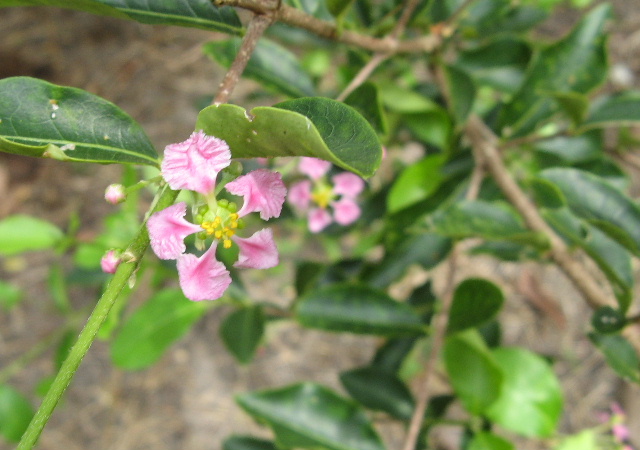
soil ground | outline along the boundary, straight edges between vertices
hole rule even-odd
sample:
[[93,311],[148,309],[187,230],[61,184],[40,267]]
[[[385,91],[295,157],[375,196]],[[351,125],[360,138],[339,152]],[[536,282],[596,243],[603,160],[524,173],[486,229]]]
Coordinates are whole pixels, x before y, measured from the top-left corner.
[[[232,433],[251,433],[268,437],[268,432],[254,424],[233,401],[233,394],[260,388],[275,387],[302,380],[316,381],[340,389],[336,373],[368,362],[377,341],[365,337],[329,335],[297,328],[290,324],[271,326],[264,346],[251,366],[239,367],[219,342],[217,327],[225,310],[215,310],[153,367],[139,372],[123,372],[112,367],[106,343],[95,342],[41,440],[39,449],[162,450],[197,450],[218,449],[223,438]],[[201,30],[149,26],[65,10],[34,8],[0,8],[0,78],[17,75],[37,76],[58,84],[79,87],[113,101],[141,123],[158,148],[185,138],[193,129],[199,102],[214,92],[223,73],[201,53],[201,44],[219,36]],[[551,268],[499,264],[490,260],[474,261],[467,273],[489,277],[506,284],[509,301],[503,316],[506,343],[522,345],[559,359],[556,368],[565,388],[567,412],[563,420],[563,431],[570,432],[598,423],[597,412],[608,408],[612,401],[620,401],[629,412],[635,430],[640,430],[640,396],[637,389],[619,383],[585,338],[589,313],[566,280]],[[31,214],[65,227],[72,211],[78,213],[82,222],[80,234],[89,240],[100,230],[102,218],[114,209],[101,199],[105,186],[119,179],[119,167],[65,164],[0,154],[0,218],[17,213]],[[57,256],[44,252],[21,257],[0,259],[0,275],[25,290],[27,300],[9,312],[0,312],[0,368],[19,357],[61,323],[53,312],[46,284],[48,269]],[[617,20],[609,43],[617,82],[640,88],[640,4],[635,0],[618,0],[614,2]],[[10,382],[37,403],[39,398],[32,394],[35,383],[52,372],[50,353],[34,360]],[[569,11],[546,23],[543,32],[548,35],[562,35],[577,17]],[[290,295],[290,287],[265,278],[258,291],[279,297]],[[90,306],[98,294],[92,289],[75,287],[72,300],[76,306]],[[383,432],[390,449],[399,448],[403,431],[386,425]],[[235,102],[248,106],[240,98],[256,86],[246,81],[235,94]],[[441,448],[448,448],[446,435],[442,437]],[[635,431],[634,441],[640,445],[640,435]],[[0,442],[0,450],[14,447]]]

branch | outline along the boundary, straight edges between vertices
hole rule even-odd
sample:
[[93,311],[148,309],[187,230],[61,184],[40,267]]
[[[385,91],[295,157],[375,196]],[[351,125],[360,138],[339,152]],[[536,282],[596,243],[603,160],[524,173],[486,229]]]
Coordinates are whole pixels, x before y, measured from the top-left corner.
[[260,38],[273,21],[273,14],[260,14],[254,16],[249,23],[247,31],[242,41],[241,46],[230,68],[219,86],[218,91],[213,103],[218,104],[226,103],[239,80],[247,64],[257,45]]
[[273,19],[291,26],[304,29],[322,38],[358,47],[367,50],[379,53],[407,53],[430,52],[440,45],[441,37],[436,35],[429,35],[414,39],[403,41],[391,38],[377,38],[347,30],[339,30],[335,24],[314,17],[283,3],[274,12],[264,1],[256,0],[212,0],[215,6],[231,6],[246,9],[258,15],[263,15],[273,11]]

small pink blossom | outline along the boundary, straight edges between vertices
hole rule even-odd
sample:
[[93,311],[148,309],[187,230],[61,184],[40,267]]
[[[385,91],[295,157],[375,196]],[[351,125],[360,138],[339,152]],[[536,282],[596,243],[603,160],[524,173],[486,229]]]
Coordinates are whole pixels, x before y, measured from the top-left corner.
[[265,269],[277,266],[279,262],[279,255],[273,237],[272,229],[262,229],[248,238],[243,238],[235,237],[234,241],[238,246],[240,250],[238,260],[234,265],[235,267],[244,268]]
[[309,211],[308,216],[308,226],[310,231],[314,233],[320,232],[329,225],[331,224],[332,218],[330,214],[326,209],[320,208],[314,208]]
[[115,273],[117,268],[121,262],[121,260],[118,254],[115,250],[110,250],[102,257],[100,262],[101,268],[104,273],[113,274]]
[[357,203],[351,198],[344,197],[339,200],[332,203],[334,214],[334,218],[337,223],[343,226],[349,225],[354,222],[359,218],[361,214],[361,210]]
[[231,158],[231,153],[226,141],[207,135],[202,131],[195,132],[184,142],[169,145],[165,148],[164,157],[161,167],[162,175],[172,189],[176,190],[185,189],[195,191],[201,194],[206,195],[213,191],[218,173],[230,164]]
[[126,196],[125,187],[121,184],[111,184],[106,188],[105,193],[105,200],[110,203],[114,205],[124,202],[126,200]]
[[354,199],[364,190],[365,184],[362,178],[350,172],[343,172],[332,177],[332,180],[334,184],[333,189],[334,193],[353,199]]
[[177,260],[177,267],[179,275],[180,287],[187,298],[193,301],[214,300],[220,298],[231,283],[231,277],[229,272],[223,264],[215,259],[215,255],[216,245],[214,244],[200,257],[190,254],[184,254],[179,256]]
[[327,161],[318,158],[306,157],[302,157],[299,163],[298,168],[302,173],[308,176],[313,180],[317,180],[323,176],[329,171],[331,167],[331,163]]
[[201,231],[201,227],[191,223],[184,219],[186,212],[186,202],[180,202],[153,214],[148,220],[147,225],[149,231],[151,246],[156,255],[161,259],[175,259],[180,255],[185,252],[186,247],[183,241],[188,236],[194,233]]
[[311,191],[312,185],[310,180],[303,180],[293,184],[289,189],[287,198],[289,202],[295,206],[300,209],[307,209],[311,200]]
[[227,183],[226,188],[231,194],[242,196],[244,200],[242,208],[237,212],[241,218],[252,212],[260,212],[260,217],[264,220],[274,217],[279,217],[286,194],[287,190],[282,180],[281,174],[267,169],[258,169],[238,178],[231,182]]

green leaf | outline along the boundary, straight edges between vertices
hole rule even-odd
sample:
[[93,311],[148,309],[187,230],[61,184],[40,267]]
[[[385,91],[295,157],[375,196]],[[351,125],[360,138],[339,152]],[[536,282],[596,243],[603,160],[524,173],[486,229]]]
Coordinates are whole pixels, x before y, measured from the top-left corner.
[[500,202],[491,202],[480,200],[462,200],[434,213],[431,220],[436,231],[443,235],[455,238],[478,237],[493,240],[508,240],[518,242],[524,242],[544,247],[545,242],[541,241],[541,237],[525,228],[519,217],[508,204]]
[[448,254],[452,247],[451,240],[434,233],[423,233],[415,235],[410,235],[391,249],[382,260],[373,266],[363,277],[369,285],[379,288],[385,288],[395,281],[399,280],[413,264],[417,264],[426,269],[431,269],[441,262]]
[[12,215],[0,221],[0,255],[5,256],[9,256],[29,251],[52,249],[65,237],[59,228],[47,221],[29,216],[23,215]]
[[384,446],[363,410],[354,403],[339,396],[328,388],[312,383],[303,383],[277,389],[246,393],[237,397],[238,404],[257,420],[270,426],[275,434],[277,448],[300,448],[342,450],[384,450]]
[[553,209],[559,209],[566,206],[566,201],[562,193],[558,187],[547,180],[539,178],[531,178],[528,183],[533,192],[536,201],[541,208]]
[[174,25],[220,31],[233,34],[242,34],[242,25],[233,8],[229,7],[216,8],[210,0],[155,0],[151,2],[144,0],[0,0],[0,8],[11,6],[52,6],[71,9],[120,18],[127,18],[148,24],[155,24]]
[[599,308],[593,313],[591,321],[592,325],[598,333],[607,334],[619,332],[626,324],[626,320],[624,314],[610,306],[606,305]]
[[237,309],[227,316],[221,325],[220,332],[221,337],[226,347],[236,358],[239,362],[244,364],[251,361],[262,338],[265,326],[265,316],[262,307],[256,305],[251,307]]
[[579,433],[564,437],[559,444],[553,447],[553,450],[597,450],[601,448],[598,443],[598,432],[594,429],[581,430]]
[[133,314],[126,320],[111,345],[111,354],[113,362],[119,367],[130,370],[142,369],[152,364],[162,356],[169,346],[185,334],[203,315],[209,307],[208,302],[192,302],[186,299],[180,290],[171,289],[161,291],[149,299]]
[[534,148],[537,153],[545,156],[554,158],[558,162],[551,165],[575,164],[600,159],[603,155],[603,146],[601,133],[596,131],[582,134],[577,136],[561,136],[540,141],[534,144]]
[[478,327],[494,318],[503,305],[504,297],[500,288],[493,283],[487,280],[476,278],[469,278],[460,283],[456,288],[452,304],[449,312],[448,329],[448,333],[453,333],[474,327]]
[[607,60],[605,44],[605,25],[610,17],[610,6],[605,4],[594,9],[584,17],[569,35],[547,48],[541,51],[532,64],[519,90],[500,113],[500,126],[506,136],[513,137],[525,135],[533,131],[543,121],[549,119],[558,108],[558,104],[551,98],[543,94],[547,92],[573,92],[586,94],[605,80],[607,73]]
[[324,159],[364,177],[371,176],[379,166],[382,155],[381,145],[376,134],[367,121],[352,108],[342,103],[325,98],[316,97],[296,99],[277,104],[273,107],[257,107],[251,110],[249,116],[243,108],[228,104],[210,106],[200,112],[195,129],[202,129],[206,133],[225,140],[231,149],[233,157],[238,158],[289,156],[309,156]]
[[44,81],[26,77],[15,77],[0,80],[0,151],[28,156],[45,157],[62,160],[102,163],[126,163],[158,165],[158,156],[151,142],[142,129],[134,120],[115,105],[99,97],[79,89],[59,86]]
[[222,450],[278,450],[278,449],[273,442],[248,436],[244,436],[234,435],[224,440],[222,447]]
[[476,94],[476,88],[474,83],[470,76],[464,71],[456,67],[447,65],[443,67],[444,80],[446,84],[453,114],[458,126],[462,126],[472,109]]
[[609,366],[620,376],[636,383],[640,383],[640,360],[635,350],[626,338],[618,334],[609,334],[589,333],[589,338],[593,343],[604,355]]
[[[299,63],[295,55],[285,48],[274,42],[262,38],[258,43],[242,75],[253,80],[274,91],[293,97],[315,96],[315,90],[312,80]],[[206,43],[203,47],[205,54],[226,68],[230,68],[241,45],[241,38],[232,38],[234,39]]]
[[466,450],[516,450],[513,444],[503,438],[492,433],[483,431],[475,434],[469,444]]
[[385,114],[382,107],[382,103],[377,86],[370,82],[365,82],[356,89],[344,100],[346,104],[352,107],[365,117],[376,131],[384,135],[388,132],[388,126]]
[[411,393],[405,384],[394,374],[382,371],[379,367],[372,366],[354,369],[340,374],[340,380],[350,396],[367,408],[384,411],[394,417],[404,420],[409,420],[412,416],[415,404]]
[[54,362],[55,370],[59,370],[67,357],[73,345],[76,341],[79,333],[77,330],[68,330],[61,337],[54,354]]
[[524,41],[508,37],[499,37],[484,45],[460,52],[455,64],[469,73],[478,84],[490,86],[508,93],[515,93],[524,78],[524,74],[532,53],[530,46]]
[[600,178],[584,171],[570,168],[553,168],[542,171],[540,176],[556,184],[563,193],[571,210],[581,217],[587,220],[636,254],[640,256],[640,207],[623,193]]
[[33,408],[27,399],[21,394],[13,388],[4,384],[0,384],[0,433],[7,441],[18,442],[26,429],[34,414]]
[[579,125],[586,116],[589,105],[589,100],[587,96],[576,92],[553,92],[548,94],[557,101],[560,107],[570,118],[575,126]]
[[318,289],[308,293],[298,301],[295,312],[296,318],[303,326],[331,331],[348,332],[359,334],[372,334],[384,336],[415,335],[424,333],[425,328],[417,314],[407,305],[394,300],[382,291],[363,285],[341,284]]
[[331,14],[335,17],[339,17],[346,13],[346,12],[353,2],[355,0],[326,0],[327,8]]
[[586,119],[582,125],[584,129],[599,127],[631,125],[637,124],[640,120],[640,91],[628,91],[623,93],[613,95],[595,102]]
[[24,294],[21,289],[5,281],[0,280],[0,308],[6,310],[10,310],[22,300]]
[[499,396],[503,382],[503,375],[493,356],[480,336],[474,329],[447,336],[443,353],[445,367],[454,390],[467,410],[473,414],[482,414]]
[[387,197],[387,210],[392,214],[428,198],[436,191],[445,178],[441,170],[445,162],[445,156],[440,154],[434,154],[426,157],[418,162],[413,164],[405,169],[394,182]]
[[556,431],[563,407],[562,391],[558,379],[549,365],[543,358],[527,350],[519,348],[498,348],[493,351],[493,355],[504,376],[504,382],[498,399],[487,411],[488,418],[504,428],[528,437],[537,437],[542,438],[552,436]]

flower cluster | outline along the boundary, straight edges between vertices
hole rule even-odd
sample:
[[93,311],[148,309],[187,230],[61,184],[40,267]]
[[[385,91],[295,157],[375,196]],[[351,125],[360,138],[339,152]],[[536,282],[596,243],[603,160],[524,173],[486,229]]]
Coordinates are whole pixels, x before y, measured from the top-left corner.
[[[279,216],[286,196],[286,189],[279,173],[264,169],[259,169],[238,177],[224,186],[228,192],[243,198],[242,208],[224,199],[216,200],[216,180],[219,173],[231,163],[231,153],[225,141],[205,134],[201,131],[192,134],[186,141],[166,146],[161,169],[162,175],[172,189],[185,189],[195,191],[203,196],[203,204],[198,208],[194,224],[186,220],[187,204],[180,202],[153,214],[147,222],[152,249],[159,258],[167,260],[176,260],[181,287],[186,297],[194,301],[219,299],[231,283],[231,276],[224,264],[216,259],[216,247],[221,241],[223,248],[229,248],[235,243],[239,249],[239,256],[233,267],[264,269],[277,266],[279,258],[271,229],[263,229],[246,238],[237,237],[236,233],[244,228],[244,216],[257,211],[263,220]],[[211,246],[200,256],[187,253],[184,239],[193,233],[201,240],[212,238]]]
[[309,230],[314,233],[320,232],[334,221],[339,224],[345,226],[354,222],[360,216],[361,211],[356,201],[357,196],[364,190],[364,182],[362,178],[350,172],[339,173],[331,177],[331,183],[326,180],[326,175],[331,167],[331,163],[316,158],[302,157],[298,169],[310,178],[298,182],[292,185],[287,198],[289,202],[300,210],[307,212]]

